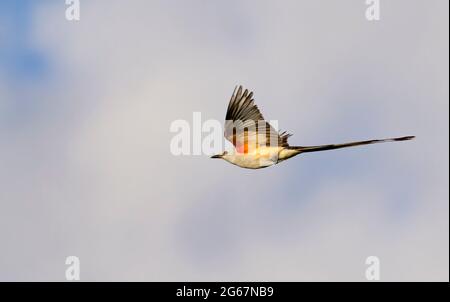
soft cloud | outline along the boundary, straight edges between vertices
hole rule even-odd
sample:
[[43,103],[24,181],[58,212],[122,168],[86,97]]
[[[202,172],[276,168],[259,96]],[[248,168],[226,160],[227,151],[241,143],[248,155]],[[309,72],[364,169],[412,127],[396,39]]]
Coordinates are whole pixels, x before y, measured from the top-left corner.
[[[47,3],[34,7],[32,45],[46,54],[50,67],[45,82],[27,85],[38,109],[28,112],[28,126],[12,127],[14,120],[2,124],[5,135],[0,144],[5,160],[0,174],[3,184],[0,208],[2,249],[0,276],[1,280],[63,280],[65,256],[76,255],[81,258],[82,280],[300,280],[364,280],[365,257],[376,254],[382,261],[382,280],[448,280],[448,83],[448,29],[442,20],[448,20],[448,3],[436,1],[425,5],[400,2],[383,5],[382,20],[376,24],[364,20],[364,5],[359,1],[346,3],[306,1],[244,1],[226,2],[136,1],[125,4],[121,1],[82,1],[81,22],[71,23],[65,20],[63,4]],[[255,91],[256,101],[268,119],[278,119],[280,128],[293,131],[292,144],[302,145],[410,134],[418,135],[416,141],[302,156],[273,168],[256,171],[245,170],[201,156],[175,157],[170,153],[170,123],[178,118],[191,120],[193,111],[202,111],[202,117],[222,119],[234,85],[241,83]],[[11,92],[1,80],[0,96],[7,105]]]

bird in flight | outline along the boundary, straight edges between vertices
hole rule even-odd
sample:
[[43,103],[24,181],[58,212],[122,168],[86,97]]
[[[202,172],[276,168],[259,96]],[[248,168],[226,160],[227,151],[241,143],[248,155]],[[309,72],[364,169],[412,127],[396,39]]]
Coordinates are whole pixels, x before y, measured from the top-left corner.
[[239,86],[235,88],[230,100],[226,115],[224,137],[234,145],[234,152],[229,153],[225,151],[221,154],[214,155],[210,158],[220,158],[240,167],[251,169],[256,169],[268,167],[276,164],[302,153],[330,150],[385,142],[402,141],[411,140],[415,136],[407,136],[394,138],[380,139],[361,141],[338,144],[333,144],[313,146],[290,146],[287,139],[292,135],[285,132],[280,132],[274,129],[264,118],[253,99],[253,93]]

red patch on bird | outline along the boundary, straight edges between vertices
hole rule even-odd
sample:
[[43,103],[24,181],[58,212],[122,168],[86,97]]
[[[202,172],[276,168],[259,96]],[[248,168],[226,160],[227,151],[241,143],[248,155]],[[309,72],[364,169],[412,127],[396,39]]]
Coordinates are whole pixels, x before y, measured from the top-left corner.
[[239,153],[248,153],[248,143],[243,143],[245,144],[236,144],[236,151]]

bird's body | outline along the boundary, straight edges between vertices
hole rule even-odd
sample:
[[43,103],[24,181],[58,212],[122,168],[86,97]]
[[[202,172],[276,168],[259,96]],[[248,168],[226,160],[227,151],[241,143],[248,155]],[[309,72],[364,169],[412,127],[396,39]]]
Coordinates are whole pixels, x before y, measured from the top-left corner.
[[334,144],[314,146],[290,146],[287,139],[292,135],[285,132],[281,133],[275,130],[269,123],[265,121],[262,115],[252,99],[253,93],[246,90],[244,92],[241,85],[233,93],[227,110],[225,128],[225,138],[234,144],[235,151],[230,153],[226,152],[211,157],[213,158],[221,158],[233,164],[243,168],[254,169],[258,169],[268,167],[276,164],[302,153],[322,151],[393,141],[403,141],[412,139],[415,136],[407,136],[395,138],[360,141],[340,144]]
[[251,169],[256,169],[268,167],[277,164],[282,161],[294,156],[300,153],[300,151],[283,147],[278,147],[264,146],[254,149],[253,151],[245,153],[244,152],[240,153],[241,152],[228,153],[222,156],[222,158],[231,163],[240,167]]

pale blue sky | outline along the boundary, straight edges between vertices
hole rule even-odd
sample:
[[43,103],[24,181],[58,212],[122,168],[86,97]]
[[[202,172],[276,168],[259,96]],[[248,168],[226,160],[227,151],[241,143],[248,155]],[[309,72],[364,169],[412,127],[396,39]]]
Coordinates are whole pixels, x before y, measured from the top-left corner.
[[[64,280],[65,258],[71,254],[81,257],[82,280],[203,281],[226,280],[291,281],[364,280],[365,258],[373,254],[381,258],[382,281],[448,280],[448,154],[448,2],[443,0],[425,1],[381,1],[381,21],[369,22],[364,18],[365,1],[175,1],[81,1],[81,21],[65,21],[65,1],[7,1],[0,1],[0,240],[0,280]],[[203,119],[223,119],[232,89],[239,83],[255,92],[255,99],[266,118],[278,120],[280,128],[295,134],[289,139],[293,145],[310,145],[416,134],[415,141],[303,155],[271,168],[256,171],[246,170],[203,156],[174,157],[170,152],[170,123],[177,119],[192,120],[192,112],[201,111]]]

